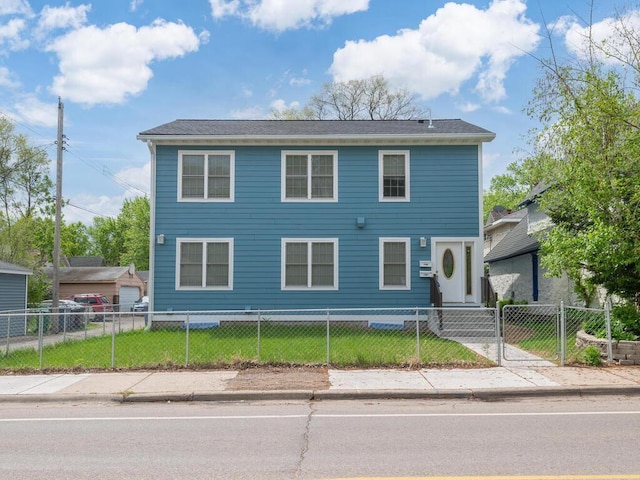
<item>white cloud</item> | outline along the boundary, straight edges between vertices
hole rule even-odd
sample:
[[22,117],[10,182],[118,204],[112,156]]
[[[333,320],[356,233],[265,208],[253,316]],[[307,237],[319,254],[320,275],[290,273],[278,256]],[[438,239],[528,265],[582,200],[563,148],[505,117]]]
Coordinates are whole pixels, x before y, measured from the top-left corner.
[[226,16],[239,16],[249,20],[252,24],[267,30],[281,31],[317,25],[325,25],[331,23],[333,18],[340,16],[367,10],[369,0],[351,0],[347,1],[341,0],[210,0],[213,18],[220,18]]
[[138,8],[140,6],[144,3],[144,0],[131,0],[130,6],[130,10],[131,12],[135,12]]
[[[22,34],[26,26],[25,20],[14,18],[4,25],[0,25],[0,47],[6,45],[11,50],[20,50],[28,47],[29,43],[28,40],[22,38]],[[0,54],[2,51],[0,48]]]
[[302,77],[295,77],[290,79],[289,84],[290,86],[294,87],[298,87],[310,84],[312,82],[310,79]]
[[480,105],[476,103],[471,102],[467,102],[463,104],[456,104],[456,108],[461,111],[469,113],[469,112],[473,112],[479,109]]
[[120,23],[101,28],[89,26],[74,30],[55,40],[47,46],[47,50],[55,52],[59,58],[60,75],[55,76],[51,90],[69,101],[91,105],[100,103],[109,104],[123,103],[129,96],[138,94],[145,90],[153,74],[149,65],[154,61],[178,57],[198,50],[201,41],[207,39],[206,35],[196,36],[191,27],[181,23],[168,22],[158,19],[149,26],[139,28],[125,23]]
[[33,15],[31,8],[26,0],[0,0],[0,15],[10,15],[17,14],[24,15],[30,17]]
[[238,13],[240,6],[239,0],[210,0],[210,3],[212,11],[212,16],[215,18],[219,18],[227,16],[235,15]]
[[87,23],[87,14],[91,9],[91,5],[81,5],[75,8],[68,5],[61,7],[52,7],[45,5],[41,12],[38,22],[38,32],[42,35],[57,29],[62,29],[71,28],[76,29]]
[[70,203],[63,208],[65,222],[70,223],[81,222],[88,226],[93,224],[93,219],[97,216],[111,217],[115,218],[120,212],[125,196],[116,196],[112,197],[104,195],[99,196],[88,194],[79,194],[81,195],[71,196]]
[[140,190],[138,191],[133,189],[127,191],[121,195],[110,196],[106,195],[95,195],[84,193],[71,196],[70,202],[74,206],[64,206],[64,212],[66,222],[75,222],[79,221],[88,225],[93,224],[93,219],[97,216],[117,217],[125,200],[143,195],[142,192],[150,192],[150,163],[148,162],[140,167],[130,167],[119,171],[113,176]]
[[282,112],[286,110],[296,108],[296,109],[300,107],[300,103],[296,101],[290,102],[292,103],[287,104],[285,100],[281,99],[277,99],[273,101],[272,101],[270,105],[271,108],[279,112]]
[[0,67],[0,86],[10,88],[16,88],[20,86],[19,81],[15,77],[15,76],[10,70],[5,67]]
[[16,102],[13,109],[16,119],[30,125],[46,127],[55,127],[57,124],[57,115],[58,109],[56,103],[45,103],[40,101],[33,95],[26,95]]
[[138,190],[138,191],[129,192],[125,195],[128,197],[134,197],[142,195],[142,191],[149,195],[150,189],[150,180],[151,176],[150,169],[150,163],[146,162],[142,167],[129,167],[119,171],[113,176],[115,177]]
[[[563,35],[567,50],[581,59],[588,59],[593,54],[603,62],[612,64],[619,62],[618,56],[627,59],[632,59],[634,54],[630,46],[637,42],[637,33],[640,29],[640,10],[634,10],[617,18],[606,18],[589,26],[582,26],[576,17],[570,16],[564,16],[555,21],[550,27],[554,33]],[[597,46],[603,46],[590,52],[590,42]],[[625,40],[625,31],[632,35]],[[636,42],[629,42],[629,38],[635,38]]]
[[496,102],[506,97],[503,81],[511,65],[517,58],[535,49],[540,40],[539,26],[525,17],[526,5],[524,0],[493,0],[487,9],[481,10],[470,4],[448,3],[420,23],[418,30],[405,29],[392,36],[384,35],[372,40],[347,41],[344,47],[334,53],[333,63],[330,69],[335,81],[345,81],[382,74],[394,85],[410,89],[425,99],[431,99],[445,93],[456,95],[464,83],[476,78],[475,88],[485,102]]
[[232,119],[263,119],[267,117],[262,107],[258,106],[252,106],[242,109],[237,109],[232,111],[230,115]]

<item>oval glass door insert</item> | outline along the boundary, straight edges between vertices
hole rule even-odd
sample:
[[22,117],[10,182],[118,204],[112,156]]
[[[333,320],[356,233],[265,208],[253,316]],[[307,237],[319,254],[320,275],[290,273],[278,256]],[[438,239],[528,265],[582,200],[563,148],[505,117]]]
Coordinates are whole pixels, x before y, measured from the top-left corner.
[[453,276],[455,264],[453,252],[448,248],[444,251],[442,260],[443,268],[443,273],[446,278],[449,279]]

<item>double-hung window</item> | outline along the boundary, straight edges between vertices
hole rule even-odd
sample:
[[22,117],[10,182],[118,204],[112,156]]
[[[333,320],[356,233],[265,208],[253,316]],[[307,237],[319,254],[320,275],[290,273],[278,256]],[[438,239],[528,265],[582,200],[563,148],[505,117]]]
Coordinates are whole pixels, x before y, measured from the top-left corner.
[[337,151],[316,151],[312,152],[300,151],[282,151],[282,185],[281,198],[283,202],[316,201],[324,201],[328,202],[337,201]]
[[282,239],[282,289],[316,289],[333,290],[338,288],[338,239]]
[[235,156],[233,151],[179,151],[178,192],[178,201],[184,201],[199,202],[203,201],[234,202],[234,196]]
[[379,200],[382,202],[405,202],[410,200],[410,187],[409,171],[410,173],[409,151],[379,151]]
[[379,245],[379,289],[407,290],[411,288],[410,277],[410,238],[380,238]]
[[177,238],[176,289],[210,289],[231,290],[233,286],[233,251],[234,243],[232,238],[195,239],[191,238]]

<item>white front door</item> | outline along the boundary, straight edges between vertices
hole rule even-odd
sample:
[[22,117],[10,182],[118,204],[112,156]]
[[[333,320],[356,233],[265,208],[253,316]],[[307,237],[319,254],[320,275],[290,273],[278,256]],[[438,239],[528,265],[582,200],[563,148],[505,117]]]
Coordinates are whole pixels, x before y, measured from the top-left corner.
[[437,241],[435,251],[435,269],[442,294],[443,303],[461,303],[465,302],[465,291],[464,287],[465,277],[464,242],[450,241]]

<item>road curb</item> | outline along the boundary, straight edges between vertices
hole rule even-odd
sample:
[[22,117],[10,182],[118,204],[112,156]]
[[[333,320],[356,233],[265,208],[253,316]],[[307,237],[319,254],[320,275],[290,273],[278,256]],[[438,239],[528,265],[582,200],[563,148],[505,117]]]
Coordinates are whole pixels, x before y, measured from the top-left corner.
[[122,403],[124,394],[0,394],[0,404],[13,403],[41,403],[64,402],[73,402],[77,403],[84,402],[117,403]]

